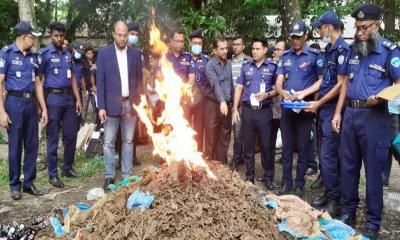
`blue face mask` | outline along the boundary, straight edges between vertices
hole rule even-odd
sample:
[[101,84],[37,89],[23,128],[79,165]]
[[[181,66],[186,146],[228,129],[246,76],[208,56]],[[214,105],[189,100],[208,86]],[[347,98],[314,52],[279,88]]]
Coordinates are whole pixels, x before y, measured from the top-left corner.
[[193,45],[191,48],[191,52],[195,55],[200,55],[202,52],[202,45],[195,44],[197,45]]
[[134,35],[129,35],[128,39],[128,43],[132,45],[136,45],[138,42],[138,36]]

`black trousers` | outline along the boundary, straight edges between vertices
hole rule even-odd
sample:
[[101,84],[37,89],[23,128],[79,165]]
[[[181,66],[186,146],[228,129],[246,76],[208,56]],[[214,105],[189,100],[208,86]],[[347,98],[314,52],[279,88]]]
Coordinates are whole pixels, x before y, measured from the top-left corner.
[[225,117],[220,111],[220,104],[209,99],[205,99],[205,104],[204,108],[205,116],[204,114],[205,134],[205,150],[204,154],[206,158],[219,161],[227,165],[227,154],[229,146],[232,125],[231,112],[231,106],[228,105],[228,113]]
[[242,113],[242,133],[244,145],[246,168],[246,180],[254,182],[255,174],[255,158],[254,154],[255,142],[256,137],[258,137],[260,141],[262,158],[261,159],[264,172],[263,177],[264,180],[269,180],[273,181],[274,175],[274,162],[269,154],[271,142],[271,130],[272,112],[270,107],[265,108],[263,109],[255,110],[245,106],[243,106]]

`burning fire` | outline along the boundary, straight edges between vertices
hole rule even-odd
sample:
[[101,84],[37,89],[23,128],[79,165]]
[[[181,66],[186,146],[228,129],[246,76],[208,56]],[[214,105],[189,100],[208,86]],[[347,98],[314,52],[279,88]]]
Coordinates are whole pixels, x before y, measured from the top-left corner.
[[190,96],[191,92],[187,84],[183,82],[181,78],[176,74],[171,63],[165,58],[168,51],[168,47],[161,39],[160,32],[153,21],[150,33],[150,44],[153,48],[161,57],[160,62],[163,80],[156,79],[155,89],[159,96],[161,101],[165,102],[165,107],[161,115],[156,122],[156,126],[162,126],[162,131],[158,133],[154,132],[154,128],[152,122],[152,113],[145,96],[142,95],[140,104],[133,106],[137,112],[141,120],[146,126],[148,135],[152,138],[154,147],[153,154],[162,157],[169,165],[174,161],[184,161],[185,165],[190,169],[201,167],[205,169],[209,177],[216,179],[216,177],[211,171],[202,157],[202,153],[197,151],[197,144],[194,138],[195,132],[190,126],[188,122],[184,117],[184,112],[180,103],[182,96],[186,95]]

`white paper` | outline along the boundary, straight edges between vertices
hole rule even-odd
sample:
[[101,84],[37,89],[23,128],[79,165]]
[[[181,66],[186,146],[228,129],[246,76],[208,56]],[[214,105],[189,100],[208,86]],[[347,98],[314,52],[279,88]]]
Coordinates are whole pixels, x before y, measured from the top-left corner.
[[250,96],[250,100],[251,106],[258,107],[260,106],[260,104],[258,100],[256,99],[255,94],[251,94]]
[[92,134],[92,139],[99,139],[100,137],[100,132],[96,131],[93,131]]

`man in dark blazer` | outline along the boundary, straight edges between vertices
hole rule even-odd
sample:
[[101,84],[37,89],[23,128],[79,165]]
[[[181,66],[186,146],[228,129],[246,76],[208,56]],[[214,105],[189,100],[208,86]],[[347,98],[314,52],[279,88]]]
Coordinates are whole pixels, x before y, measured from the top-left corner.
[[105,179],[104,188],[107,189],[109,185],[114,183],[115,173],[115,163],[114,159],[115,153],[115,141],[118,128],[121,124],[122,140],[122,157],[121,161],[123,178],[130,176],[132,167],[133,138],[137,116],[133,109],[132,104],[139,102],[142,85],[142,65],[141,54],[137,48],[127,48],[128,38],[128,29],[125,22],[119,21],[114,25],[113,32],[114,42],[100,49],[96,63],[97,67],[96,77],[97,85],[99,117],[104,124],[104,151]]

